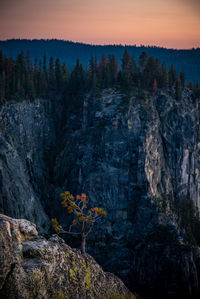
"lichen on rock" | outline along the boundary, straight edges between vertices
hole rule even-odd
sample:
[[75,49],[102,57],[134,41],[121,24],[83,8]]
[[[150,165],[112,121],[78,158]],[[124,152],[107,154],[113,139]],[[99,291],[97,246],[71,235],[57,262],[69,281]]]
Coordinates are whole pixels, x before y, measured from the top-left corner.
[[112,274],[104,272],[91,256],[87,254],[84,257],[79,250],[74,250],[70,247],[59,237],[54,235],[48,240],[38,235],[35,225],[26,220],[14,219],[0,214],[0,298],[7,298],[12,299],[23,298],[30,299],[28,298],[62,299],[67,298],[71,299],[78,298],[113,298],[113,293],[120,298],[131,298],[132,294],[125,286],[119,278]]

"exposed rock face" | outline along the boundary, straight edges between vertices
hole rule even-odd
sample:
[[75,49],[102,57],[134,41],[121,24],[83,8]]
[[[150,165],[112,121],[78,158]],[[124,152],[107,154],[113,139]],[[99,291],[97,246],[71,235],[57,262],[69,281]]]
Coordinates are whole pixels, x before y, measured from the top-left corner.
[[0,148],[0,211],[13,217],[29,219],[37,224],[41,232],[47,232],[49,225],[49,220],[44,210],[44,204],[42,200],[43,193],[47,196],[47,191],[50,185],[47,165],[46,161],[51,159],[49,151],[55,145],[55,134],[52,110],[52,104],[48,101],[41,101],[37,100],[33,103],[28,103],[22,102],[3,107],[1,111]]
[[[68,218],[60,207],[59,194],[66,189],[74,193],[84,192],[88,194],[92,206],[101,206],[109,213],[105,221],[88,242],[88,250],[107,271],[112,271],[119,276],[130,286],[151,296],[176,296],[184,294],[193,298],[199,291],[199,248],[189,246],[187,227],[183,226],[184,216],[179,207],[184,198],[194,202],[196,208],[200,211],[200,127],[199,123],[200,111],[198,99],[192,99],[188,91],[184,91],[182,100],[178,102],[166,93],[150,97],[138,96],[129,98],[107,89],[98,99],[85,98],[69,101],[63,108],[63,118],[62,129],[55,134],[56,122],[55,112],[47,101],[15,104],[3,108],[2,113],[6,131],[1,135],[3,150],[3,166],[0,171],[1,190],[0,194],[2,212],[15,217],[26,217],[41,227],[48,222],[47,217],[56,217],[67,226]],[[33,147],[34,157],[31,164],[31,175],[23,160]],[[12,142],[8,140],[15,140],[13,136],[8,136],[8,126],[12,134],[16,134],[21,141]],[[7,172],[15,180],[9,183]],[[30,129],[33,137],[26,139],[21,136],[30,135]],[[36,114],[41,119],[34,125]],[[18,164],[25,168],[18,166],[19,172],[17,180],[16,169]],[[55,152],[55,142],[57,146],[55,160],[52,158]],[[35,205],[31,205],[31,193],[33,196]],[[12,161],[12,167],[5,161]],[[28,188],[22,187],[25,181]],[[49,159],[45,159],[47,150]],[[24,115],[18,116],[22,110]],[[30,177],[34,183],[30,185]],[[10,127],[15,118],[15,124]],[[9,142],[9,149],[5,146]],[[26,207],[24,211],[24,197]],[[36,206],[36,214],[33,207]],[[47,231],[48,227],[42,229]]]
[[[73,129],[74,124],[80,123],[80,115],[66,113],[67,125],[66,138],[63,138],[63,150],[57,158],[56,169],[57,183],[62,182],[66,190],[80,191],[85,190],[94,205],[101,205],[109,212],[105,224],[98,228],[98,233],[91,241],[89,250],[106,269],[112,268],[115,273],[129,282],[129,286],[138,285],[143,286],[140,290],[147,288],[150,296],[160,295],[175,296],[182,295],[195,296],[195,292],[199,288],[198,263],[199,258],[183,245],[186,241],[185,232],[180,226],[176,205],[185,197],[194,202],[197,209],[200,209],[199,203],[200,195],[200,150],[199,101],[191,99],[186,90],[182,100],[179,104],[171,97],[165,94],[145,99],[134,98],[130,99],[108,91],[103,94],[100,99],[84,99],[81,121],[81,128]],[[165,276],[168,272],[172,277],[172,290],[167,277],[167,287],[161,287],[161,280],[165,283]],[[146,257],[151,257],[154,245],[155,243],[155,259]],[[172,266],[179,271],[179,275],[174,275],[175,271]],[[132,268],[138,279],[133,278]],[[173,255],[177,248],[178,255]],[[168,250],[163,250],[168,244]],[[189,276],[193,282],[188,282]],[[157,243],[161,245],[157,249]]]
[[143,288],[148,289],[148,293],[145,297],[150,298],[199,298],[200,294],[199,288],[200,266],[200,248],[193,246],[178,245],[155,243],[141,244],[135,248],[132,261],[132,273],[131,271],[132,285],[133,289],[141,291]]
[[35,298],[43,298],[47,299],[52,298],[72,299],[77,298],[112,298],[113,294],[122,298],[135,298],[124,285],[120,279],[110,273],[105,273],[92,257],[87,254],[84,258],[79,251],[73,250],[67,246],[62,239],[55,235],[48,240],[38,235],[35,225],[26,220],[13,219],[0,214],[0,297],[12,299],[24,298],[28,299]]

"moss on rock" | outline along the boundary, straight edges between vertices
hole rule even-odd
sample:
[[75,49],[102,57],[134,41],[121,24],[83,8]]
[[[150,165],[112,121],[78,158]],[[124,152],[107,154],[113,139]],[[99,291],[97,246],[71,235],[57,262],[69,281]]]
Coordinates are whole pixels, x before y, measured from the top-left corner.
[[0,215],[0,239],[2,246],[0,246],[0,261],[2,261],[0,268],[1,272],[0,281],[0,298],[19,299],[17,298],[58,299],[71,299],[78,298],[82,299],[93,298],[112,298],[113,294],[122,298],[131,298],[132,295],[119,278],[110,273],[104,272],[91,256],[87,254],[84,257],[79,250],[74,250],[64,243],[62,239],[55,235],[48,240],[38,235],[34,225],[26,220],[19,220]]

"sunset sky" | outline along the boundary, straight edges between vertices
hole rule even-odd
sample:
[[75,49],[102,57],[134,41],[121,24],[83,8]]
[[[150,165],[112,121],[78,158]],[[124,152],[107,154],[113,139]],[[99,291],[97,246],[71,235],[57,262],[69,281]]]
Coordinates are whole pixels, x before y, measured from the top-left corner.
[[0,39],[3,40],[13,38],[53,38],[77,41],[95,44],[119,44],[154,45],[172,48],[185,48],[200,47],[200,0],[95,0],[0,0]]

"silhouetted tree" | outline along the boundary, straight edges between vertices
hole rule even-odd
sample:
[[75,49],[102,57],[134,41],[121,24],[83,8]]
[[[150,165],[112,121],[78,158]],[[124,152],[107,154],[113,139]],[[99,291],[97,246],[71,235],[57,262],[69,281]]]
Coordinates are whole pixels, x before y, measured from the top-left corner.
[[82,64],[81,65],[78,58],[76,64],[72,72],[69,81],[69,92],[70,94],[75,96],[78,95],[83,94],[85,90],[85,76]]
[[142,87],[145,88],[146,88],[152,91],[153,89],[154,80],[156,79],[156,83],[159,78],[159,66],[158,61],[153,58],[155,57],[149,56],[147,60],[144,67],[141,78],[142,78]]
[[117,79],[119,68],[117,60],[115,56],[113,55],[109,55],[108,62],[108,70],[109,74],[108,78],[109,82],[108,84],[111,86],[115,85],[117,81]]
[[131,91],[132,85],[131,67],[131,62],[129,53],[125,50],[123,55],[122,62],[122,68],[119,79],[120,80],[120,84],[123,92],[129,93]]
[[0,52],[0,103],[3,103],[5,100],[5,78],[4,63],[3,54],[1,50]]
[[63,63],[62,66],[62,71],[63,83],[65,87],[68,83],[70,75],[69,71],[65,63]]
[[103,54],[100,61],[99,66],[99,83],[101,87],[101,88],[105,88],[108,87],[109,81],[109,77],[108,64],[108,60],[105,54]]
[[185,86],[185,74],[183,69],[180,73],[180,77],[181,87],[184,88]]
[[153,84],[153,89],[154,93],[157,93],[158,88],[157,84],[157,80],[155,78]]
[[146,52],[142,52],[140,56],[139,57],[139,63],[140,71],[144,71],[143,70],[147,61],[148,56]]
[[200,99],[200,86],[199,82],[195,82],[192,89],[192,94],[194,99]]
[[182,97],[181,87],[181,83],[179,78],[177,78],[175,86],[175,97],[177,101],[180,101]]
[[48,81],[48,86],[49,84],[48,88],[50,92],[50,93],[56,90],[57,85],[55,73],[55,69],[54,60],[52,56],[51,56],[49,61],[48,76],[49,80]]
[[91,96],[94,97],[98,96],[99,95],[99,91],[98,72],[97,60],[95,56],[95,59],[92,57],[91,57],[88,70],[88,87],[90,91],[91,89]]
[[177,81],[177,74],[175,68],[173,64],[171,64],[169,74],[169,86],[171,89],[174,85],[175,87],[175,85]]
[[187,85],[187,86],[191,91],[193,89],[193,85],[191,81],[189,81]]
[[122,62],[122,71],[126,70],[129,71],[130,71],[131,62],[130,60],[130,56],[127,50],[125,50],[123,55]]
[[162,64],[160,70],[159,79],[158,77],[158,82],[159,88],[166,88],[164,89],[168,88],[169,84],[168,72],[167,72],[165,64]]
[[63,79],[61,65],[59,60],[57,57],[55,65],[55,71],[56,85],[56,89],[58,93],[62,91],[61,90],[63,85]]

